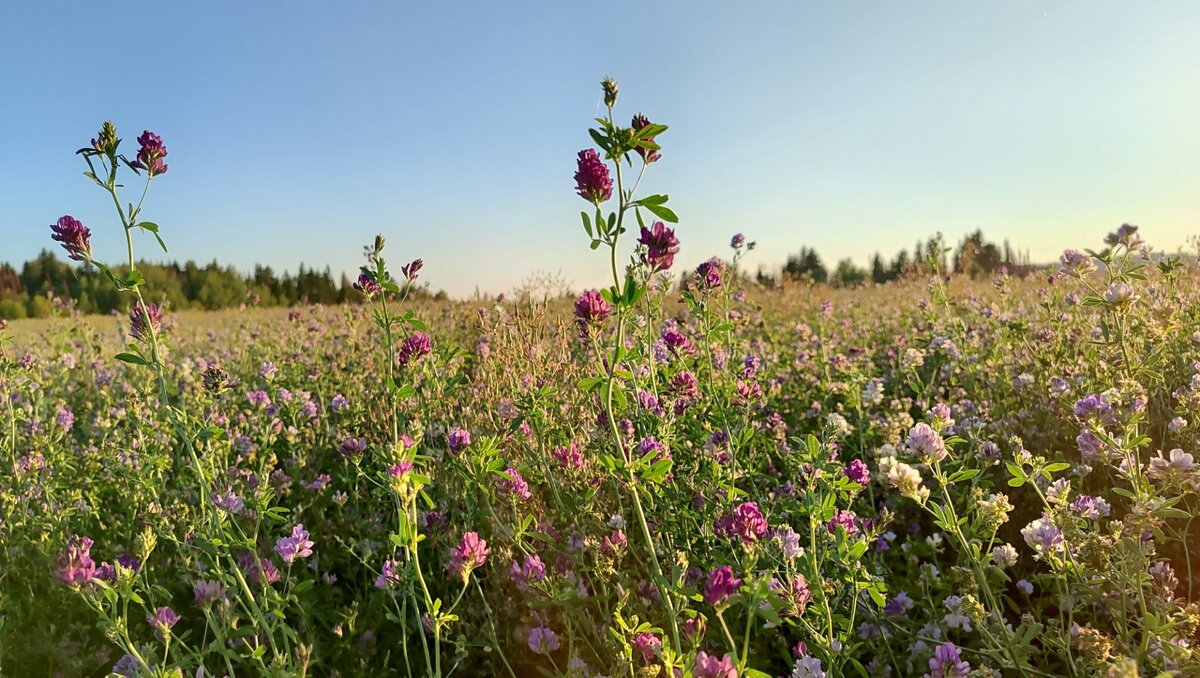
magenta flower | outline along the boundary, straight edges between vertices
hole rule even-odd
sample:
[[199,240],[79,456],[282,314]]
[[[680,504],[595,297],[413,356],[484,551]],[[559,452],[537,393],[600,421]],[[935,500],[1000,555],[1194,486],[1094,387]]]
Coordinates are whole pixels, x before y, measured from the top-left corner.
[[673,265],[674,259],[679,250],[679,241],[673,229],[668,227],[661,221],[655,221],[649,229],[642,225],[639,243],[646,247],[646,251],[642,257],[643,261],[654,270],[667,270]]
[[382,571],[373,584],[379,589],[390,589],[401,582],[399,563],[394,560],[389,559],[383,563]]
[[700,264],[697,268],[693,277],[693,281],[697,287],[703,290],[709,290],[718,288],[722,286],[723,282],[721,277],[723,266],[722,262],[715,257]]
[[452,428],[447,437],[447,440],[450,451],[457,454],[467,448],[471,443],[471,435],[468,430],[460,428]]
[[172,627],[182,618],[169,607],[158,607],[154,614],[147,616],[147,623],[155,629],[155,636],[160,640],[165,640],[170,634]]
[[298,558],[305,558],[312,555],[314,542],[309,539],[309,534],[304,528],[302,524],[298,524],[293,527],[291,535],[278,539],[274,549],[284,562],[290,565]]
[[168,165],[162,160],[167,156],[168,152],[159,136],[147,130],[138,139],[140,146],[136,161],[132,163],[133,167],[145,170],[152,177],[167,173]]
[[[661,153],[653,149],[639,147],[635,149],[642,158],[645,163],[652,163],[661,159]],[[652,124],[645,116],[639,113],[633,117],[631,124],[631,128],[636,131],[644,128]],[[654,142],[654,136],[644,137],[646,141]]]
[[582,293],[574,305],[575,316],[583,329],[590,325],[598,325],[604,321],[612,311],[610,304],[606,301],[600,293],[594,290],[590,290]]
[[357,281],[353,284],[353,288],[370,298],[382,292],[382,286],[373,277],[364,271],[358,277]]
[[577,193],[584,199],[597,205],[601,204],[611,198],[613,187],[613,183],[606,165],[594,149],[586,149],[578,152],[577,171],[574,176],[577,184]]
[[865,486],[868,482],[869,478],[869,470],[865,463],[858,459],[854,459],[844,468],[843,472],[847,479],[859,485]]
[[403,341],[397,359],[401,366],[408,366],[431,352],[431,339],[427,334],[417,331]]
[[836,533],[837,528],[840,527],[844,529],[849,536],[858,532],[857,517],[855,513],[849,510],[842,509],[838,511],[827,523],[827,527],[830,533]]
[[662,640],[650,632],[643,632],[635,635],[632,641],[633,647],[640,653],[644,660],[649,661],[656,657],[662,645]]
[[613,557],[617,556],[627,548],[627,538],[623,531],[619,529],[611,534],[603,538],[600,548],[601,553],[606,556]]
[[720,658],[708,654],[704,651],[700,651],[697,655],[693,674],[695,678],[738,678],[738,672],[731,656],[727,654]]
[[62,244],[70,259],[78,261],[89,260],[91,255],[90,242],[91,231],[78,220],[68,215],[63,215],[51,229],[53,234],[52,239]]
[[130,324],[130,333],[135,339],[148,338],[151,333],[156,334],[160,331],[163,318],[163,313],[160,307],[153,302],[143,305],[140,300],[134,303],[129,316]]
[[930,673],[926,674],[931,678],[966,678],[971,670],[970,664],[961,658],[960,651],[951,641],[938,646],[935,650],[934,657],[929,660]]
[[367,442],[365,438],[357,438],[351,437],[344,440],[339,447],[339,453],[344,456],[351,457],[360,455],[367,449]]
[[70,586],[79,586],[90,583],[97,573],[97,567],[90,554],[90,550],[94,543],[92,539],[84,536],[75,536],[69,542],[66,550],[60,558],[60,565],[58,573],[59,579]]
[[419,258],[407,264],[402,266],[401,269],[403,275],[410,283],[417,280],[419,271],[423,268],[423,260]]
[[485,562],[490,552],[486,541],[480,538],[476,532],[469,532],[464,534],[460,542],[451,552],[451,558],[446,568],[449,572],[460,577],[465,581],[472,570],[482,566]]
[[510,496],[524,500],[528,499],[532,496],[528,484],[517,470],[511,467],[502,474],[499,483],[501,491]]
[[517,587],[522,590],[527,590],[530,583],[543,581],[547,575],[546,566],[537,554],[524,556],[524,563],[513,562],[510,568],[510,572]]
[[569,446],[557,447],[552,450],[552,456],[561,464],[564,469],[582,469],[585,463],[584,458],[577,445],[572,442]]
[[768,525],[756,502],[744,502],[735,508],[731,517],[730,533],[740,537],[745,545],[750,545],[764,537],[768,530]]
[[206,607],[225,595],[225,590],[220,582],[212,580],[199,580],[194,583],[193,590],[195,604],[199,607]]
[[724,604],[731,596],[735,594],[742,583],[741,579],[736,578],[731,567],[726,565],[714,569],[707,577],[704,589],[704,599],[709,605],[718,606]]

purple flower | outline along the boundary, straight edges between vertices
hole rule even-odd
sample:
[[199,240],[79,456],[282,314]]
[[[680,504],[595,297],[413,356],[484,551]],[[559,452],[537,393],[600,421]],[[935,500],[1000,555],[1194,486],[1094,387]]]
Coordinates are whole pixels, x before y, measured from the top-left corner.
[[1064,276],[1068,275],[1081,278],[1096,270],[1097,266],[1090,255],[1071,249],[1066,249],[1059,258],[1060,263],[1059,274]]
[[663,332],[661,339],[670,353],[677,357],[681,355],[693,356],[698,352],[696,348],[685,335],[674,329]]
[[[661,159],[661,154],[655,149],[639,147],[634,150],[642,157],[644,162],[648,164],[655,162]],[[639,113],[632,118],[631,127],[634,131],[640,130],[652,124],[645,116]],[[654,142],[655,136],[642,137],[644,141]]]
[[839,511],[828,521],[827,526],[830,533],[836,533],[837,528],[840,527],[844,529],[849,536],[858,533],[857,517],[855,513],[849,510],[844,509]]
[[611,198],[613,188],[613,184],[607,167],[594,149],[586,149],[579,152],[577,158],[577,170],[574,176],[577,186],[578,195],[588,201],[598,205]]
[[375,280],[374,276],[365,271],[358,276],[357,280],[352,287],[367,297],[371,298],[382,292],[382,286]]
[[66,550],[59,560],[60,565],[58,573],[59,579],[70,586],[79,586],[90,583],[96,575],[97,567],[90,554],[90,550],[94,543],[92,539],[84,536],[74,536],[69,542]]
[[349,403],[345,396],[341,394],[335,394],[331,401],[331,406],[334,412],[343,410],[349,406]]
[[524,556],[524,563],[513,562],[510,568],[510,572],[517,587],[522,590],[526,590],[531,582],[540,582],[546,578],[546,566],[537,554]]
[[1029,546],[1036,552],[1040,554],[1056,552],[1062,548],[1064,541],[1062,533],[1054,524],[1052,518],[1044,513],[1041,518],[1034,521],[1021,530],[1022,535]]
[[623,531],[619,529],[609,535],[604,537],[600,547],[601,553],[606,556],[613,557],[624,551],[627,546],[627,538]]
[[693,674],[695,678],[738,678],[738,673],[731,655],[727,654],[720,658],[713,655],[709,655],[704,651],[700,651],[696,657]]
[[285,563],[290,565],[298,558],[305,558],[312,555],[314,542],[309,539],[309,534],[304,528],[302,524],[298,524],[293,527],[291,536],[278,539],[275,546],[275,551]]
[[709,290],[721,287],[723,283],[721,275],[723,267],[722,262],[715,257],[700,264],[697,268],[693,279],[696,285],[702,289]]
[[906,614],[913,606],[915,602],[905,591],[901,591],[885,605],[884,613],[889,616],[900,616]]
[[633,647],[640,653],[644,660],[649,661],[655,658],[659,651],[662,645],[662,640],[650,632],[642,632],[635,635],[632,641]]
[[575,303],[574,308],[575,316],[583,329],[590,325],[597,325],[603,322],[613,310],[610,305],[600,293],[594,290],[590,290],[582,293]]
[[349,457],[361,455],[367,447],[367,442],[365,438],[357,438],[351,437],[344,440],[339,447],[339,454]]
[[739,536],[745,545],[749,545],[763,538],[768,530],[768,525],[756,502],[746,502],[737,506],[732,513],[730,527],[731,534]]
[[212,580],[200,580],[195,582],[193,586],[194,602],[199,607],[206,607],[225,595],[225,591],[223,587],[219,582]]
[[845,477],[851,481],[859,485],[865,486],[869,479],[870,473],[866,464],[859,459],[853,459],[843,470]]
[[940,434],[926,423],[919,423],[910,429],[906,442],[908,451],[923,463],[936,463],[946,458],[948,454],[945,444]]
[[400,564],[396,561],[390,559],[384,562],[381,573],[376,579],[374,583],[375,587],[379,589],[390,589],[401,582],[400,571]]
[[771,588],[781,593],[788,603],[787,613],[796,616],[802,616],[812,599],[813,595],[805,577],[801,575],[793,575],[787,582],[787,587],[773,580]]
[[410,283],[417,280],[419,271],[423,268],[423,260],[419,258],[408,264],[402,266],[401,269],[403,275]]
[[406,366],[431,352],[431,340],[429,336],[423,332],[417,331],[403,341],[397,359],[401,366]]
[[1091,394],[1077,401],[1073,407],[1073,411],[1076,417],[1083,421],[1096,422],[1103,424],[1111,423],[1115,421],[1113,408],[1101,394]]
[[136,161],[131,163],[133,167],[145,170],[152,177],[166,173],[168,168],[167,164],[163,160],[168,153],[160,137],[147,130],[137,138],[140,146]]
[[539,626],[531,629],[528,638],[528,646],[532,652],[539,654],[548,654],[559,649],[560,645],[559,639],[555,632],[549,628],[544,626]]
[[647,247],[642,259],[652,270],[666,270],[671,268],[674,262],[674,258],[679,250],[679,241],[673,229],[668,227],[661,221],[655,221],[649,229],[642,225],[639,243]]
[[510,467],[505,473],[501,474],[501,478],[499,482],[500,490],[509,495],[521,499],[528,499],[532,496],[528,484],[517,470]]
[[1087,495],[1079,494],[1070,505],[1070,508],[1084,518],[1095,519],[1108,516],[1111,508],[1108,502],[1101,497],[1094,497]]
[[734,249],[740,249],[745,243],[745,237],[743,233],[738,233],[731,237],[730,247]]
[[164,640],[170,635],[171,629],[181,618],[178,614],[173,611],[170,607],[158,607],[155,613],[147,616],[147,623],[155,629],[155,636],[160,640]]
[[140,300],[134,303],[129,316],[132,337],[139,338],[148,337],[150,333],[156,334],[160,331],[163,318],[163,313],[159,306],[153,302],[144,305]]
[[476,532],[469,532],[464,534],[460,542],[451,552],[451,559],[447,566],[449,572],[460,577],[465,581],[472,570],[482,566],[490,553],[485,540],[480,539]]
[[450,430],[447,437],[447,440],[450,451],[456,454],[460,453],[471,444],[471,435],[468,430],[456,427]]
[[583,468],[585,462],[582,454],[576,444],[572,442],[569,446],[557,447],[552,450],[552,456],[561,464],[564,469],[579,469]]
[[90,244],[91,231],[78,220],[68,215],[63,215],[51,229],[53,234],[52,239],[60,243],[67,252],[70,259],[78,261],[89,260],[91,255]]
[[704,598],[707,603],[715,607],[724,604],[731,596],[735,594],[742,583],[741,579],[736,578],[731,567],[727,565],[716,568],[706,578],[704,589]]
[[951,641],[937,646],[934,655],[929,661],[930,673],[926,676],[930,678],[966,678],[971,668],[970,664],[962,659],[959,649]]

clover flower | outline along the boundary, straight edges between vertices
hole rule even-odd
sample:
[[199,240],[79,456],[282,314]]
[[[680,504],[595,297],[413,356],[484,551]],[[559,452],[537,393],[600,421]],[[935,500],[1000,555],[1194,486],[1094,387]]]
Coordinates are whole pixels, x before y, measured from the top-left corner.
[[57,223],[51,226],[53,240],[59,242],[67,253],[69,258],[76,261],[90,260],[91,256],[90,237],[91,231],[78,220],[66,214],[58,219]]
[[670,269],[679,250],[679,241],[673,229],[667,226],[661,221],[655,221],[650,228],[641,227],[639,241],[646,249],[642,256],[643,262],[655,271],[664,271]]
[[538,626],[530,630],[527,642],[529,649],[536,654],[548,654],[559,649],[560,645],[560,641],[556,633],[548,627],[542,626]]
[[738,672],[731,655],[727,654],[720,658],[714,655],[710,655],[701,650],[696,657],[693,674],[694,678],[738,678]]
[[908,452],[914,455],[920,462],[932,464],[944,460],[948,455],[945,444],[940,434],[926,423],[919,423],[911,428],[905,441]]
[[160,640],[166,640],[170,635],[173,626],[180,621],[181,617],[169,607],[158,607],[154,613],[147,616],[147,623],[155,629],[155,636]]
[[704,589],[704,598],[707,603],[715,607],[722,605],[735,593],[742,584],[742,580],[735,577],[732,569],[728,564],[715,569],[709,573],[706,579]]
[[314,542],[309,539],[309,534],[304,528],[302,524],[296,524],[293,528],[290,536],[284,537],[277,540],[274,549],[284,562],[290,565],[298,558],[305,558],[312,555]]
[[147,338],[152,334],[160,333],[163,317],[163,313],[161,308],[153,302],[143,305],[143,301],[139,300],[134,303],[129,316],[131,336],[138,339]]
[[579,152],[577,158],[577,170],[574,176],[578,195],[597,206],[611,198],[613,189],[613,183],[607,166],[600,158],[597,152],[593,149],[586,149]]
[[447,571],[459,577],[465,582],[472,571],[484,565],[490,552],[486,541],[480,538],[476,532],[468,532],[463,535],[458,545],[451,551],[450,561],[447,565]]
[[137,138],[140,145],[136,160],[132,164],[134,168],[145,170],[152,177],[167,173],[168,166],[163,160],[168,154],[162,139],[157,135],[147,130]]

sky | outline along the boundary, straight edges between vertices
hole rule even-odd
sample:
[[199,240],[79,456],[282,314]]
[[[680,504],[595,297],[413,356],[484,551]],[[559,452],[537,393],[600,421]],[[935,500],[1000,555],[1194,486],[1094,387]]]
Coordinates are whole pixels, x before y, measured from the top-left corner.
[[[1121,222],[1139,223],[1149,244],[1173,252],[1200,229],[1200,5],[1191,0],[1152,2],[1010,0],[1002,3],[894,2],[436,2],[89,2],[10,2],[0,5],[0,134],[7,159],[0,164],[0,261],[21,262],[52,246],[48,225],[70,213],[92,228],[96,257],[116,263],[124,256],[123,236],[108,197],[80,174],[85,164],[73,154],[111,117],[132,156],[142,129],[158,132],[169,149],[169,172],[152,183],[142,216],[159,224],[173,259],[294,270],[298,264],[353,272],[362,261],[362,246],[382,232],[394,264],[423,256],[425,281],[456,296],[509,290],[536,275],[557,276],[576,289],[604,283],[608,258],[590,250],[577,213],[588,206],[574,192],[575,154],[591,144],[586,129],[602,111],[599,80],[608,74],[620,81],[619,121],[640,112],[672,128],[660,138],[664,156],[642,180],[645,192],[670,194],[682,247],[678,265],[693,265],[726,249],[736,231],[759,243],[747,265],[777,266],[803,246],[816,247],[829,266],[847,256],[864,266],[876,250],[888,257],[938,231],[953,242],[976,229],[1049,262],[1065,248],[1094,247]],[[135,244],[150,260],[164,259],[148,235]]]

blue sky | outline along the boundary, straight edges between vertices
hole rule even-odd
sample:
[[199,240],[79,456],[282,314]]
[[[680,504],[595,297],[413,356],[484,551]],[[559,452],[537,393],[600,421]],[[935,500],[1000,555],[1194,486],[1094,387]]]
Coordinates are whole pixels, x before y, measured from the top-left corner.
[[[425,257],[427,281],[456,295],[508,289],[535,272],[560,273],[577,288],[604,282],[606,259],[588,250],[572,180],[575,153],[590,144],[585,128],[600,110],[599,79],[609,73],[621,82],[620,118],[640,112],[673,128],[663,136],[664,158],[643,180],[645,190],[671,194],[685,265],[725,251],[730,234],[741,231],[761,244],[748,263],[776,265],[803,245],[815,246],[830,265],[845,256],[864,264],[874,250],[889,256],[938,230],[954,240],[976,227],[1048,261],[1066,247],[1093,246],[1124,220],[1140,224],[1151,244],[1172,251],[1200,229],[1200,7],[1195,2],[1033,2],[974,3],[640,2],[557,2],[232,2],[178,3],[11,2],[0,8],[0,115],[7,161],[0,163],[0,260],[23,261],[50,244],[48,225],[67,212],[91,226],[98,257],[118,261],[124,249],[107,197],[81,177],[82,161],[73,155],[111,117],[131,152],[143,128],[163,135],[171,171],[153,185],[144,215],[160,224],[174,258],[293,268],[299,263],[354,271],[372,234],[384,232],[394,261]],[[140,251],[153,256],[153,240],[141,240]]]

